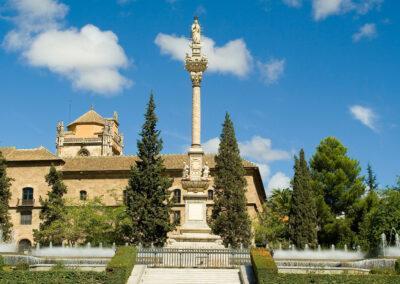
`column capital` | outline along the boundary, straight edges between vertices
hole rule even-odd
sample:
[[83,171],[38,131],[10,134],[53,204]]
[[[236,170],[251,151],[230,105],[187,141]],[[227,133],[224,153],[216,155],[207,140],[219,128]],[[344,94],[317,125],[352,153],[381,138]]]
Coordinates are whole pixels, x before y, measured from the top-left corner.
[[199,87],[201,86],[202,76],[202,72],[191,72],[190,77],[191,75],[192,87]]

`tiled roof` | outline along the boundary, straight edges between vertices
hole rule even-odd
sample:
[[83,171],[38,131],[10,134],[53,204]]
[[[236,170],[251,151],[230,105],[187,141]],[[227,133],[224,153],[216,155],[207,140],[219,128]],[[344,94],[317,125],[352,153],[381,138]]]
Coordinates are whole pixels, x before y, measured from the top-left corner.
[[69,127],[76,124],[80,124],[91,123],[103,125],[105,124],[105,119],[95,111],[91,109],[87,112],[71,123],[67,126]]
[[30,149],[17,149],[14,147],[10,147],[8,148],[0,148],[0,150],[7,161],[51,161],[60,160],[62,159],[58,157],[50,152],[50,151],[43,147],[36,148]]
[[[82,157],[64,158],[65,164],[63,167],[62,171],[66,172],[73,171],[107,171],[129,170],[132,165],[138,160],[138,156],[110,156],[108,157]],[[164,161],[164,165],[167,169],[172,170],[179,170],[183,169],[183,162],[189,163],[188,154],[169,154],[167,155],[161,155]],[[207,162],[210,168],[214,168],[215,164],[214,155],[205,155],[205,162]],[[243,165],[247,168],[256,168],[257,166],[243,159]]]

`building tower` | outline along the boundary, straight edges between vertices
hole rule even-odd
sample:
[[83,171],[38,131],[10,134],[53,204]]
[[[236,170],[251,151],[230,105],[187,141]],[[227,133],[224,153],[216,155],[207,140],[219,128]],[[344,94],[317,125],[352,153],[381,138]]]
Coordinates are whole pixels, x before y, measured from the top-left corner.
[[184,164],[182,181],[182,186],[185,191],[183,195],[185,203],[185,221],[180,230],[180,235],[171,236],[171,246],[184,247],[196,247],[219,248],[223,247],[220,237],[211,234],[211,230],[207,223],[207,209],[206,205],[207,197],[207,190],[210,184],[209,173],[210,171],[208,165],[204,163],[204,153],[201,144],[201,84],[203,73],[207,68],[208,59],[201,53],[201,28],[196,16],[191,28],[191,41],[190,46],[191,50],[191,54],[186,54],[185,63],[185,68],[189,72],[192,84],[192,143],[188,153],[189,159],[189,165]]
[[62,157],[91,156],[119,156],[123,154],[123,135],[119,131],[119,126],[118,115],[115,111],[112,118],[104,118],[100,115],[93,108],[71,123],[67,127],[65,131],[63,122],[59,122],[57,126],[57,135],[56,142],[57,156]]

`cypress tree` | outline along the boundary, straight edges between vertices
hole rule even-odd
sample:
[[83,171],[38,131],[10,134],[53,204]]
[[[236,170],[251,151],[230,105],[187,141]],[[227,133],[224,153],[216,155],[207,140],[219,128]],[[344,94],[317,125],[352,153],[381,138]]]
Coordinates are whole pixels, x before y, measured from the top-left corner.
[[167,239],[167,233],[172,230],[174,226],[170,221],[170,213],[171,205],[169,199],[169,193],[168,189],[172,183],[164,174],[165,170],[160,153],[163,143],[160,137],[160,131],[155,128],[158,120],[155,111],[155,105],[153,95],[151,93],[145,116],[145,120],[140,134],[141,138],[137,143],[139,161],[138,159],[135,166],[132,166],[128,183],[126,190],[127,196],[127,213],[132,221],[132,227],[129,238],[135,244],[141,243],[145,246],[149,246],[153,244],[157,246],[163,246]]
[[376,176],[372,169],[371,165],[368,162],[367,169],[367,173],[366,182],[368,186],[370,192],[371,191],[376,191],[378,189],[378,185]]
[[293,190],[291,206],[289,214],[289,232],[290,238],[296,247],[303,249],[307,243],[315,247],[317,240],[317,227],[316,206],[312,191],[310,172],[305,157],[304,150],[300,149],[299,158],[295,156],[294,177],[292,182]]
[[214,206],[212,214],[211,226],[213,233],[222,237],[225,246],[231,245],[233,247],[237,247],[241,244],[248,247],[251,237],[251,223],[247,212],[245,192],[246,182],[244,177],[245,172],[240,155],[238,144],[235,135],[234,127],[229,115],[230,114],[226,114],[220,139],[220,143],[218,153],[215,158],[216,163],[214,183],[215,189]]
[[40,203],[42,207],[40,214],[41,222],[39,226],[39,230],[34,230],[34,235],[35,241],[44,244],[48,244],[51,242],[58,245],[62,243],[62,237],[59,233],[61,232],[54,232],[50,229],[53,222],[58,220],[62,220],[65,213],[66,208],[65,203],[63,197],[67,192],[67,188],[63,182],[62,173],[57,170],[54,165],[51,165],[49,172],[45,177],[46,181],[52,190],[47,193],[48,198],[44,199],[40,198]]
[[6,161],[2,154],[0,150],[0,229],[3,234],[3,240],[0,238],[0,242],[9,240],[11,236],[11,232],[12,224],[10,218],[11,218],[8,210],[9,208],[9,201],[11,197],[11,193],[10,188],[12,179],[7,176],[6,169]]

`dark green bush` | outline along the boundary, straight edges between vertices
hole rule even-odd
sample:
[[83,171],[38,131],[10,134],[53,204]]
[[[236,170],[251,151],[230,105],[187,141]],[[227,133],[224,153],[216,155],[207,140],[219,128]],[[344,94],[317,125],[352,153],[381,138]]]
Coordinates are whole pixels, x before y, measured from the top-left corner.
[[125,284],[129,277],[136,262],[137,251],[135,247],[119,247],[116,252],[114,256],[108,264],[106,270],[110,283],[121,284]]
[[396,260],[395,265],[395,270],[397,274],[400,274],[400,258]]
[[20,270],[24,271],[29,270],[29,263],[21,261],[22,262],[18,262],[15,267],[15,270]]
[[275,275],[278,273],[278,269],[270,253],[264,248],[255,248],[251,250],[251,257],[252,265],[255,276],[258,283],[262,283],[262,281],[266,281],[271,278],[271,276]]
[[20,271],[4,272],[0,272],[0,284],[16,284],[14,283],[23,284],[75,284],[79,283],[92,284],[106,284],[113,283],[108,280],[106,273],[94,272],[87,272],[71,270],[67,270],[63,271]]

